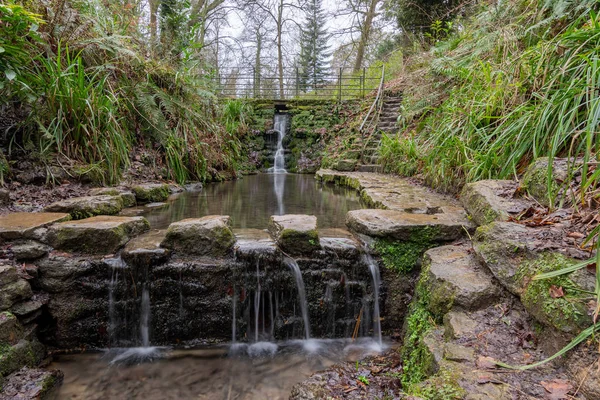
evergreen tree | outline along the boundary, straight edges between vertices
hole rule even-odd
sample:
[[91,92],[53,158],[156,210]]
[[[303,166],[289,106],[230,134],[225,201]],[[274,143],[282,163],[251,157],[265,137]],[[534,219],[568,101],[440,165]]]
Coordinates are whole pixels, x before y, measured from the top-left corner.
[[325,15],[322,5],[322,0],[310,0],[306,8],[307,19],[301,29],[300,39],[301,49],[299,63],[299,80],[300,88],[304,91],[314,89],[325,82],[326,77],[329,66],[329,59],[332,54],[329,49],[328,41],[330,37],[325,28]]

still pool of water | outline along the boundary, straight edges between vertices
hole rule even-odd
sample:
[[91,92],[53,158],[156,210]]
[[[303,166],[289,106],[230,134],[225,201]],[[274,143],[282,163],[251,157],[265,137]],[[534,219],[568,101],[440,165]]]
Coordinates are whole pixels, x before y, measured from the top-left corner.
[[248,345],[244,344],[189,350],[164,350],[163,358],[152,362],[124,364],[114,364],[115,352],[55,356],[55,362],[49,367],[62,370],[66,376],[56,398],[63,400],[101,400],[132,399],[155,400],[180,399],[243,400],[288,399],[293,386],[307,378],[313,373],[345,360],[353,361],[378,351],[378,345],[369,339],[364,339],[353,342],[349,340],[322,340],[312,339],[307,341],[301,340],[278,343],[261,342]]
[[210,215],[230,215],[232,227],[238,229],[267,229],[270,216],[288,214],[307,214],[317,216],[319,228],[343,228],[347,211],[364,208],[360,198],[355,190],[317,182],[313,175],[273,173],[247,176],[240,180],[209,184],[197,192],[183,192],[165,206],[143,213],[154,229],[165,229],[170,223],[187,218],[192,218]]

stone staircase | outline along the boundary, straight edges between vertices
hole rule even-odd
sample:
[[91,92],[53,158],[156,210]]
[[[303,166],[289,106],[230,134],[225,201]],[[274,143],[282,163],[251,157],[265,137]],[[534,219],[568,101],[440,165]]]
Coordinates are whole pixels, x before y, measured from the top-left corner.
[[361,161],[357,168],[361,172],[380,172],[381,167],[378,163],[379,159],[379,150],[382,133],[392,134],[397,132],[398,128],[396,124],[402,99],[401,94],[384,94],[383,105],[378,121],[376,130],[371,136],[366,139],[361,157]]

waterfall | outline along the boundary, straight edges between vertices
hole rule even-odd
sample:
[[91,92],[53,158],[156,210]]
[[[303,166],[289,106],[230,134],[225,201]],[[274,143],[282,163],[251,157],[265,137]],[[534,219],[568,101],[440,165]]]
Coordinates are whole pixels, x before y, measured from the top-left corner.
[[310,339],[310,327],[308,313],[308,308],[307,304],[305,288],[300,268],[295,260],[286,257],[284,261],[291,269],[295,279],[298,291],[299,302],[305,330],[305,339]]
[[257,288],[255,294],[254,302],[255,324],[255,336],[254,338],[255,342],[259,342],[259,325],[260,303],[261,289],[260,282],[260,278],[259,261],[257,260],[256,266],[256,270]]
[[374,338],[375,338],[380,346],[382,345],[382,338],[380,317],[379,298],[379,289],[381,282],[380,274],[378,266],[374,259],[368,253],[364,253],[363,258],[365,262],[368,266],[372,277],[374,298],[373,325]]
[[236,290],[234,285],[233,289],[232,302],[233,315],[232,322],[232,343],[234,343],[235,345],[236,339]]
[[149,330],[150,308],[150,301],[149,292],[146,284],[144,284],[142,292],[141,306],[140,327],[140,331],[142,343],[142,347],[149,347]]
[[276,151],[274,161],[274,167],[270,168],[268,172],[279,173],[286,173],[283,143],[287,128],[287,122],[288,114],[276,113],[274,116],[274,130],[278,132],[278,139]]

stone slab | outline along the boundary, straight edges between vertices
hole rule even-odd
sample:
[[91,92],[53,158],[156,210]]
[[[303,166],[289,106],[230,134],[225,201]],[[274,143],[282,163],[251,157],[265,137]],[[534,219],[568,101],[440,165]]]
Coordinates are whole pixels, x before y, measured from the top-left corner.
[[362,198],[369,207],[402,211],[410,213],[432,214],[445,213],[462,214],[466,218],[466,214],[458,201],[449,196],[443,195],[423,186],[417,185],[406,179],[391,175],[367,172],[346,172],[322,169],[315,174],[316,179],[325,182],[351,187],[360,192]]
[[229,216],[222,216],[212,215],[199,218],[191,218],[182,220],[171,224],[167,230],[165,238],[161,244],[162,247],[170,249],[182,255],[192,255],[221,257],[226,255],[232,251],[235,241],[235,237],[229,226]]
[[90,190],[89,195],[91,196],[108,195],[117,196],[121,196],[123,203],[123,207],[132,207],[136,205],[136,199],[135,195],[131,190],[121,187],[107,187],[103,188],[95,188]]
[[283,257],[280,251],[279,251],[275,242],[266,230],[252,229],[240,229],[234,231],[236,242],[234,249],[235,255],[237,259],[250,260],[255,260],[258,258],[269,260],[279,260]]
[[461,201],[466,210],[477,225],[484,225],[496,221],[507,221],[510,216],[515,216],[522,212],[531,206],[531,203],[523,199],[514,198],[519,186],[519,182],[506,180],[482,180],[475,182],[466,184],[463,189],[460,196]]
[[49,213],[51,212],[35,213],[17,212],[0,216],[0,238],[12,240],[31,237],[34,231],[40,228],[46,227],[54,223],[65,221],[71,218],[68,213]]
[[283,251],[290,255],[307,255],[321,248],[317,228],[317,218],[311,215],[291,214],[278,216],[271,216],[270,222],[268,228],[269,232]]
[[2,386],[2,390],[0,393],[0,398],[27,400],[49,399],[54,398],[56,389],[62,382],[64,375],[62,371],[56,370],[34,369],[25,367],[8,376]]
[[49,244],[56,249],[79,253],[96,254],[110,254],[115,252],[132,238],[148,230],[150,225],[144,217],[96,216],[88,219],[64,222],[54,225],[50,227],[46,238]]
[[169,185],[160,183],[150,183],[146,184],[142,184],[131,187],[136,197],[137,202],[141,204],[157,202],[164,202],[168,197],[170,193]]
[[473,228],[472,224],[460,214],[417,214],[394,210],[370,209],[349,211],[346,217],[346,225],[355,232],[373,237],[388,238],[400,240],[408,240],[449,241],[461,238],[467,231]]
[[77,197],[59,201],[49,205],[44,208],[44,211],[51,212],[60,212],[69,213],[73,219],[81,219],[99,215],[113,215],[119,213],[123,208],[123,198],[119,195],[115,196],[111,195],[102,195],[98,196],[91,196]]
[[484,308],[497,300],[500,293],[500,289],[493,280],[491,275],[479,264],[469,245],[444,246],[431,249],[424,253],[424,266],[428,272],[428,282],[430,294],[430,308],[438,315],[447,313],[451,308],[456,306],[471,310]]
[[168,249],[160,247],[162,242],[166,236],[166,230],[152,230],[148,232],[130,240],[121,252],[121,256],[127,263],[140,266],[145,265],[157,265],[164,262],[169,258],[171,251]]

